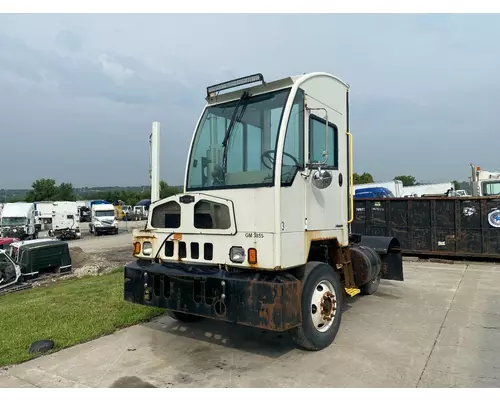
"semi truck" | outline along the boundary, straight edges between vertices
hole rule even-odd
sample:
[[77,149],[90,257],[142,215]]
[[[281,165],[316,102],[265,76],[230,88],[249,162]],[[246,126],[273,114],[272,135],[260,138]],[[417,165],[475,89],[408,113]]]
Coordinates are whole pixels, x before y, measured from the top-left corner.
[[52,229],[49,230],[49,236],[64,240],[79,239],[81,238],[80,222],[80,217],[77,204],[76,202],[66,201],[57,201],[53,203]]
[[91,205],[91,221],[89,224],[89,230],[91,234],[98,236],[104,233],[109,234],[118,234],[118,223],[115,216],[115,209],[112,203],[95,203]]
[[171,317],[183,322],[194,322],[204,317],[276,332],[289,332],[300,348],[316,352],[330,345],[338,333],[342,317],[344,297],[375,294],[382,279],[403,281],[403,265],[399,242],[395,237],[363,236],[349,233],[353,218],[353,142],[349,127],[349,85],[329,73],[317,72],[266,82],[262,74],[252,75],[208,87],[205,106],[194,129],[187,158],[183,193],[159,199],[159,129],[152,129],[151,203],[145,228],[133,230],[133,252],[135,259],[124,267],[124,301],[164,308]]
[[36,228],[35,209],[34,203],[22,202],[17,202],[13,203],[6,203],[3,208],[1,222],[0,221],[1,229],[1,236],[3,237],[18,238],[22,240],[27,239],[36,239],[38,236],[38,229]]
[[470,181],[472,189],[472,196],[500,196],[500,172],[493,172],[482,170],[480,166],[476,166],[472,163],[470,164],[472,172]]

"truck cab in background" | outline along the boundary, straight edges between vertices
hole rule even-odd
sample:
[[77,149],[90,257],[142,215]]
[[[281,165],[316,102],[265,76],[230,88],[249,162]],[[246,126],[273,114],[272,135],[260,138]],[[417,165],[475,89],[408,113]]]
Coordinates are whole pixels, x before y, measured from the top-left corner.
[[118,222],[115,217],[115,207],[110,203],[101,203],[99,204],[92,204],[91,209],[91,220],[89,224],[89,229],[91,234],[98,236],[104,233],[107,234],[118,234]]
[[55,201],[53,205],[52,228],[49,232],[49,236],[64,240],[75,239],[81,238],[80,221],[80,216],[78,210],[77,203],[69,201]]
[[472,163],[470,164],[472,172],[471,177],[472,196],[500,196],[500,172],[493,172],[482,170],[480,166],[476,166]]
[[38,229],[36,229],[35,208],[34,203],[22,202],[18,202],[14,203],[6,203],[3,208],[1,220],[0,224],[1,228],[1,237],[5,237],[18,238],[22,240],[29,239],[36,239],[38,236]]

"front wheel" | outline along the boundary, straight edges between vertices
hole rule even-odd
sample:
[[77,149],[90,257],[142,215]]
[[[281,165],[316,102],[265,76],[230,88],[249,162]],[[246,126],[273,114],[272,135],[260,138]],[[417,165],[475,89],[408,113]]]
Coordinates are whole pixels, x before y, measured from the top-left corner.
[[332,267],[327,264],[318,262],[311,262],[306,265],[305,272],[301,280],[302,284],[302,295],[301,299],[302,315],[302,321],[301,325],[291,330],[290,333],[295,342],[304,349],[315,351],[321,350],[329,346],[334,340],[338,332],[341,321],[343,300],[342,295],[342,287],[339,275]]

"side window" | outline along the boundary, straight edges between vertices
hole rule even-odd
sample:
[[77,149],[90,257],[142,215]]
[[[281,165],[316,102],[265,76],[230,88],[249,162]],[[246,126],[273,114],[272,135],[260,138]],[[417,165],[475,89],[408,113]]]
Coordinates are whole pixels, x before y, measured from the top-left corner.
[[300,89],[296,94],[289,118],[285,137],[284,152],[282,162],[282,171],[281,182],[283,186],[291,183],[298,170],[304,168],[304,92]]
[[495,182],[491,183],[484,183],[483,185],[483,189],[484,195],[496,195],[500,194],[500,182]]
[[[313,163],[318,163],[324,160],[323,152],[325,149],[325,125],[326,121],[314,115],[311,115],[309,123],[309,143],[310,161]],[[330,123],[328,123],[328,157],[326,165],[326,168],[334,169],[338,169],[338,131],[336,126]]]

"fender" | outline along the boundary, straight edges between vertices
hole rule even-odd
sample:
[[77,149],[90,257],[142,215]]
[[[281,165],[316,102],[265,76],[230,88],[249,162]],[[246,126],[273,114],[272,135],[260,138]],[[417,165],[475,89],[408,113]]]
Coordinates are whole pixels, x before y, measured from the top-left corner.
[[360,245],[372,248],[378,253],[382,261],[382,271],[381,278],[388,280],[404,281],[403,267],[403,263],[400,242],[396,237],[388,236],[373,236],[355,235],[352,236],[353,241]]

